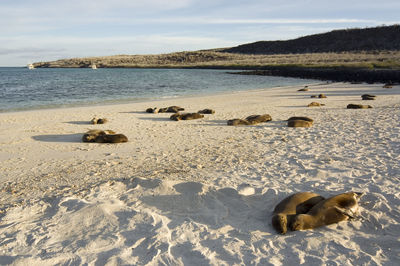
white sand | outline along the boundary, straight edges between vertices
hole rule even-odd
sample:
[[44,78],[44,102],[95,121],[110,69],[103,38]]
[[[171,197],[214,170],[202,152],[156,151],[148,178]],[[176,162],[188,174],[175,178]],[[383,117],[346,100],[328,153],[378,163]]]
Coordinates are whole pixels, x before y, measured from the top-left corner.
[[[310,86],[310,92],[297,92],[298,87],[279,88],[202,97],[170,99],[156,102],[9,113],[0,113],[0,264],[33,265],[75,265],[87,263],[91,265],[163,265],[298,265],[400,265],[400,167],[400,86],[384,90],[381,85],[355,85],[336,83]],[[289,232],[285,235],[278,235],[271,226],[271,213],[276,204],[291,193],[311,190],[326,197],[348,191],[366,192],[361,201],[361,219],[332,225],[308,231]],[[146,107],[164,107],[177,104],[193,112],[206,108],[216,109],[216,113],[200,120],[174,122],[168,119],[170,114],[144,114]],[[111,129],[128,136],[130,142],[121,144],[81,143],[82,133],[92,128]],[[246,127],[230,127],[225,123],[229,119],[264,113],[272,115],[272,122]],[[285,119],[303,114],[316,119],[312,128],[288,128]],[[346,110],[347,103],[371,104],[374,109]],[[93,126],[87,123],[95,116],[109,118],[109,124]],[[360,101],[363,93],[378,94],[376,101]],[[310,108],[304,107],[312,101],[326,103],[325,107]],[[311,99],[309,95],[325,93],[328,99]]]

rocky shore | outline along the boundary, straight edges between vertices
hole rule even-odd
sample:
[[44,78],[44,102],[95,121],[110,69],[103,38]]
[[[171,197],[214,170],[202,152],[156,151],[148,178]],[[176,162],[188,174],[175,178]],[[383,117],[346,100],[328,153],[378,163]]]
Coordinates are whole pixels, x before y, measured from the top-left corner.
[[355,82],[378,83],[384,83],[395,84],[400,83],[400,70],[390,69],[370,69],[348,68],[343,67],[339,68],[315,68],[278,66],[280,67],[268,67],[267,69],[231,73],[233,74],[250,75],[279,76],[311,79],[325,80],[339,82]]

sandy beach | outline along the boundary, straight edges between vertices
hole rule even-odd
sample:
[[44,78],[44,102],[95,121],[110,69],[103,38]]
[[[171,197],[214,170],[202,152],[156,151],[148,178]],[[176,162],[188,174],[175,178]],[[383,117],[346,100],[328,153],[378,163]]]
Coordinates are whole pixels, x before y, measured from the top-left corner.
[[[286,87],[204,96],[167,99],[162,101],[7,113],[0,113],[0,264],[29,265],[250,265],[400,265],[400,126],[400,85],[382,89],[382,84],[329,83],[309,86],[309,92],[298,92],[299,87]],[[280,201],[291,194],[310,190],[326,197],[349,191],[365,192],[360,202],[361,218],[311,230],[290,232],[283,236],[276,233],[271,224],[271,212]],[[166,107],[172,105],[184,107],[186,112],[194,112],[206,108],[214,109],[216,113],[199,120],[171,121],[168,113],[152,114],[143,112],[149,107]],[[130,142],[118,144],[82,143],[82,135],[90,129],[110,129],[127,136]],[[270,114],[273,121],[251,126],[227,126],[227,119],[244,118],[253,114]],[[292,116],[309,116],[315,121],[311,128],[288,128],[286,120]],[[346,110],[349,103],[370,104],[372,109]],[[90,121],[94,116],[107,118],[109,122],[103,125],[91,125]],[[378,95],[375,101],[362,101],[360,96],[366,93]],[[323,107],[306,107],[313,101],[324,103]],[[327,99],[310,99],[323,92]]]

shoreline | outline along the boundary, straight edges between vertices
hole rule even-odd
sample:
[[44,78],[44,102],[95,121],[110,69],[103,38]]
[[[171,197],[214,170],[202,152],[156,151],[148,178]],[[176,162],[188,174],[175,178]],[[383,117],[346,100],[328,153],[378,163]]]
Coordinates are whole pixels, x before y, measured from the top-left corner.
[[[304,86],[279,87],[212,95],[165,99],[147,102],[0,113],[0,224],[0,235],[4,236],[0,246],[0,264],[66,264],[70,263],[161,264],[286,264],[303,263],[325,264],[398,263],[398,215],[400,211],[400,197],[397,187],[400,170],[398,166],[400,129],[396,126],[400,118],[400,85],[386,90],[381,85],[329,83],[310,85],[307,92],[296,91]],[[362,219],[330,225],[319,229],[278,235],[270,223],[272,210],[280,200],[294,192],[313,191],[326,197],[348,191],[366,192],[360,204]],[[205,108],[215,109],[216,113],[199,120],[171,121],[168,113],[149,114],[144,111],[153,106],[162,107],[178,105],[193,113]],[[118,144],[82,143],[82,134],[90,129],[110,129],[126,135],[130,142]],[[225,123],[229,119],[246,117],[253,114],[270,114],[273,121],[252,126],[231,127]],[[311,128],[288,129],[286,120],[291,116],[310,116],[315,122]],[[371,104],[373,109],[357,110],[345,109],[348,103]],[[90,125],[93,116],[108,118],[109,122],[103,125]],[[378,95],[375,101],[362,101],[360,96],[365,93]],[[324,107],[311,108],[305,107],[312,101],[324,103]],[[313,99],[309,96],[322,93],[327,94],[327,99]]]
[[[156,103],[162,101],[166,101],[175,99],[214,96],[226,94],[231,94],[272,89],[277,88],[281,88],[292,87],[295,85],[289,85],[287,86],[282,86],[266,88],[250,89],[236,90],[228,91],[210,92],[206,92],[195,94],[191,94],[176,96],[166,96],[159,98],[145,98],[134,100],[125,100],[121,99],[113,100],[109,100],[104,102],[88,103],[79,104],[63,105],[44,107],[18,109],[0,110],[0,114],[7,113],[14,113],[34,111],[44,111],[48,110],[48,111],[60,109],[83,108],[110,106],[119,105],[133,104],[138,103]],[[315,79],[315,83],[307,83],[296,85],[297,87],[306,86],[306,85],[310,86],[322,84],[326,83]]]
[[370,84],[377,83],[392,84],[390,85],[400,84],[400,69],[372,69],[348,67],[317,67],[279,66],[270,66],[268,67],[261,67],[256,70],[245,71],[238,73],[231,73],[233,74],[248,75],[277,76],[298,78],[311,79],[317,79],[322,81],[327,80],[333,82],[364,82]]

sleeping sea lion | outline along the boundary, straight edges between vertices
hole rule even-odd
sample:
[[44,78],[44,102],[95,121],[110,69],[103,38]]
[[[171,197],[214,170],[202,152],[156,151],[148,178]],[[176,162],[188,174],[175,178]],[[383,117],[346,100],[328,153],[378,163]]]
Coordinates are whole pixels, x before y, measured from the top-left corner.
[[128,138],[125,135],[121,134],[103,134],[105,135],[100,135],[95,138],[94,142],[99,143],[117,143],[128,142]]
[[375,97],[377,96],[368,94],[365,94],[361,95],[362,100],[374,100],[377,98]]
[[308,121],[304,120],[289,120],[288,123],[288,127],[312,127],[313,123],[313,122]]
[[198,113],[203,114],[213,114],[216,112],[214,110],[210,109],[202,109],[204,110],[199,110]]
[[392,88],[393,84],[389,83],[388,83],[384,85],[383,88]]
[[148,113],[152,113],[156,114],[160,111],[159,110],[156,106],[155,108],[150,108],[146,109],[147,114]]
[[373,107],[369,105],[353,104],[348,104],[347,107],[347,109],[366,109],[371,108]]
[[233,126],[244,125],[250,125],[250,124],[247,120],[239,119],[232,119],[227,121],[227,125]]
[[93,129],[88,131],[83,135],[82,140],[84,142],[95,142],[95,139],[99,136],[109,134],[115,134],[117,133],[111,130],[103,130]]
[[195,113],[188,113],[186,114],[182,114],[181,117],[182,120],[190,120],[204,118],[204,115],[203,114]]
[[313,122],[314,120],[308,117],[304,117],[300,116],[298,117],[294,116],[296,117],[291,117],[287,120],[289,121],[294,120],[302,120],[306,121]]
[[92,124],[104,124],[109,121],[105,118],[93,118],[91,121]]
[[181,114],[177,113],[173,115],[171,115],[170,119],[175,121],[184,120],[192,120],[197,119],[204,118],[204,116],[203,114],[195,113],[189,113]]
[[171,106],[167,107],[165,112],[174,113],[178,113],[180,111],[184,111],[185,109],[181,107],[177,106]]
[[172,120],[177,121],[181,120],[181,116],[180,118],[181,114],[180,113],[176,113],[170,116],[171,121]]
[[300,214],[296,216],[292,224],[292,231],[300,230],[304,230],[316,228],[322,226],[340,222],[353,218],[359,213],[358,207],[358,202],[362,195],[362,193],[349,192],[337,195],[322,201],[313,206],[309,212],[305,214]]
[[314,107],[325,106],[325,104],[323,104],[316,102],[310,102],[312,103],[308,104],[308,107]]
[[309,91],[309,90],[308,86],[305,86],[304,88],[297,90],[300,91]]
[[265,114],[263,115],[252,115],[245,118],[245,120],[249,122],[249,123],[253,125],[256,124],[264,122],[267,122],[272,120],[271,116],[269,114]]
[[325,198],[315,193],[309,192],[300,192],[302,193],[297,193],[290,196],[281,201],[275,208],[273,212],[272,220],[272,224],[275,230],[282,234],[286,233],[288,228],[292,228],[292,224],[296,215],[306,213],[315,205],[320,202],[324,200]]

